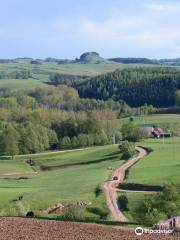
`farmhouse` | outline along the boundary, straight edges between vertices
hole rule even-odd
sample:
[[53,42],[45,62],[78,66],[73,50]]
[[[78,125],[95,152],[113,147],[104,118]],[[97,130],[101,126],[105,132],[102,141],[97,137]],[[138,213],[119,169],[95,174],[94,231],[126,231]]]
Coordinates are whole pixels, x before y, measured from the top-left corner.
[[143,124],[145,125],[140,125],[138,126],[139,128],[140,129],[146,133],[149,137],[153,135],[154,137],[159,138],[167,137],[171,137],[171,135],[172,135],[170,131],[167,131],[159,127],[158,127],[151,125],[147,125]]
[[170,131],[166,131],[161,128],[157,127],[154,128],[152,133],[154,137],[160,138],[165,137],[171,137],[171,132]]

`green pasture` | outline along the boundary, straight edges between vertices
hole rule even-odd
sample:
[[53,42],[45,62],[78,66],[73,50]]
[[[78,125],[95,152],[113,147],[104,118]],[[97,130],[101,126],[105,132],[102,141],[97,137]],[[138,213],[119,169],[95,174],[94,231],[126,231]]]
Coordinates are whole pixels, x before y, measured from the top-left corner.
[[156,185],[162,185],[169,182],[174,182],[180,185],[180,138],[176,137],[171,137],[171,138],[161,139],[148,139],[143,142],[139,143],[142,146],[148,147],[152,148],[153,152],[152,152],[147,156],[131,168],[128,178],[125,182],[134,183],[140,183]]
[[[180,114],[152,114],[154,115],[140,116],[135,116],[133,117],[135,122],[139,125],[142,124],[158,125],[165,124],[174,124],[179,123],[180,125]],[[122,126],[122,124],[130,120],[128,119],[130,118],[123,118],[119,119],[119,126]]]
[[47,82],[43,82],[39,80],[33,79],[0,79],[0,88],[8,88],[14,90],[31,90],[37,88],[44,88],[49,86],[45,83]]
[[[19,176],[5,177],[0,179],[0,194],[4,197],[0,199],[0,215],[4,216],[7,215],[24,215],[27,210],[32,210],[39,216],[48,215],[43,212],[48,208],[56,203],[64,203],[78,201],[82,201],[91,202],[91,207],[99,207],[106,210],[108,212],[105,200],[104,194],[97,198],[95,196],[94,190],[99,185],[101,186],[111,175],[113,170],[108,170],[108,166],[114,169],[124,163],[124,161],[120,159],[120,154],[117,146],[111,145],[112,146],[99,147],[65,153],[53,153],[32,156],[35,162],[39,164],[43,163],[48,164],[60,165],[61,164],[82,161],[95,161],[95,163],[52,171],[40,172],[37,174],[26,175],[26,178],[19,179],[20,176],[24,176],[23,173],[18,175]],[[29,170],[29,174],[32,171],[27,164],[26,161],[30,156],[21,156],[16,158],[13,160],[0,160],[0,169],[3,164],[7,164],[7,168],[1,171],[1,175],[14,171],[11,173],[19,172],[19,167],[16,168],[16,163],[21,163],[24,167],[24,171],[27,171],[26,166]],[[14,169],[8,169],[8,161],[14,161]],[[83,216],[90,216],[93,214],[88,212],[86,208],[83,208]],[[16,199],[20,195],[24,196],[22,201],[13,202],[13,199]],[[48,217],[52,217],[50,214]]]

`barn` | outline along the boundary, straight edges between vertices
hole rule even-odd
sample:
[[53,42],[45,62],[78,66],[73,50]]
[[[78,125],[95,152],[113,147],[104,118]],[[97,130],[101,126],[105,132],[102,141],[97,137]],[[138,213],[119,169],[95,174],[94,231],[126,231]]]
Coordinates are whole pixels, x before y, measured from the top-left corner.
[[147,134],[148,137],[153,136],[157,138],[170,137],[172,136],[172,133],[169,131],[167,131],[159,127],[151,125],[149,125],[143,124],[145,125],[140,125],[137,127]]

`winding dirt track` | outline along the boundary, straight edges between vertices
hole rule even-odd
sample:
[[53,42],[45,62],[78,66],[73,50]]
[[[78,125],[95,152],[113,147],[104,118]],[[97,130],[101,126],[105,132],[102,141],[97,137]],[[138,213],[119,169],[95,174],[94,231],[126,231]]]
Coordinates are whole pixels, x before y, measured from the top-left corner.
[[117,190],[118,185],[122,183],[124,181],[125,175],[126,170],[127,170],[134,165],[134,164],[147,155],[147,151],[144,149],[140,147],[136,147],[136,149],[139,153],[138,156],[131,159],[121,166],[120,168],[116,169],[112,176],[118,176],[118,180],[112,180],[105,182],[104,187],[106,195],[106,198],[109,209],[111,213],[111,219],[115,221],[128,222],[128,220],[125,216],[120,210],[117,203],[117,194],[118,188]]

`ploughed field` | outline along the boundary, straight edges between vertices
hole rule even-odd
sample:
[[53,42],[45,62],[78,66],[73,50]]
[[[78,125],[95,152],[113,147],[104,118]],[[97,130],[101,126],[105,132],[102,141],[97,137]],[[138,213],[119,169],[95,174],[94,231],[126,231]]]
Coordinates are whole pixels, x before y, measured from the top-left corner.
[[159,235],[155,234],[149,235],[144,235],[140,237],[135,235],[134,230],[130,229],[106,227],[95,225],[84,224],[65,222],[53,221],[33,220],[27,219],[5,218],[1,218],[0,221],[1,234],[0,235],[0,240],[20,239],[35,240],[56,240],[54,239],[63,240],[120,240],[118,239],[125,240],[156,240],[160,239],[167,240],[176,239],[178,238],[168,235]]

